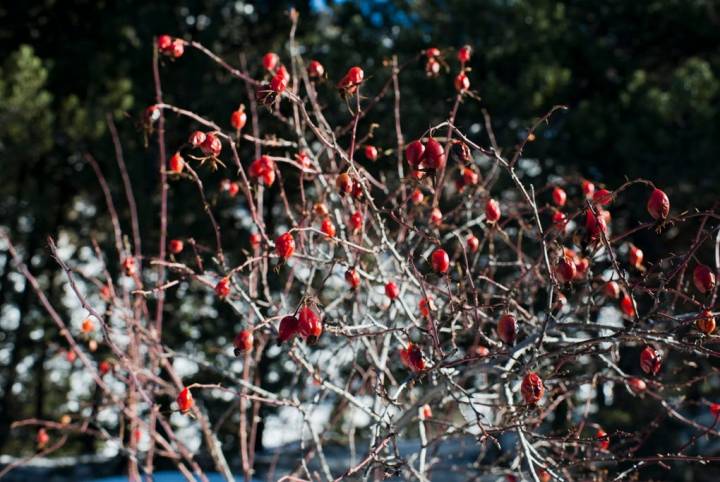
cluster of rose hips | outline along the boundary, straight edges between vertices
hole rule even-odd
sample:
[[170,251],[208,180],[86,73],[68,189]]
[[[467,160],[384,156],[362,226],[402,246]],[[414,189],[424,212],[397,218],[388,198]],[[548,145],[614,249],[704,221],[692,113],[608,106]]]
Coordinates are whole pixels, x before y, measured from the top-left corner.
[[183,55],[185,46],[185,42],[181,39],[177,38],[173,38],[168,35],[160,35],[157,39],[157,46],[158,50],[161,54],[169,56],[173,58],[178,58]]

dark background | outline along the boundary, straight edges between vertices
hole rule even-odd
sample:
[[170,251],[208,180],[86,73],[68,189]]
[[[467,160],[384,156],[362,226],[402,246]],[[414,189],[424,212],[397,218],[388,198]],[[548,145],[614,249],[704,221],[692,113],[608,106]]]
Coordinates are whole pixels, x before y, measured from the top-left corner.
[[[165,33],[201,42],[236,66],[244,52],[252,75],[261,76],[260,56],[271,49],[287,60],[288,8],[293,4],[300,12],[298,43],[324,64],[331,82],[320,87],[321,95],[334,100],[332,86],[352,64],[363,65],[369,78],[365,92],[377,92],[389,76],[381,63],[395,53],[404,63],[429,46],[454,49],[466,43],[474,48],[469,79],[482,100],[463,103],[457,123],[465,130],[480,126],[473,136],[487,145],[481,108],[489,110],[499,144],[511,150],[535,119],[557,104],[568,105],[524,152],[526,157],[539,159],[548,172],[585,177],[612,188],[627,178],[650,178],[669,193],[676,211],[714,205],[718,200],[720,137],[720,10],[717,2],[697,0],[597,1],[459,1],[281,2],[186,1],[182,2],[46,0],[0,3],[0,227],[7,229],[61,311],[62,280],[46,248],[46,236],[64,234],[72,244],[87,246],[92,235],[105,247],[111,246],[109,223],[95,177],[81,155],[88,150],[99,160],[114,190],[118,206],[124,206],[104,116],[110,113],[118,124],[137,198],[146,257],[157,253],[157,157],[154,144],[146,148],[139,116],[152,101],[152,36]],[[32,449],[30,437],[8,437],[10,420],[26,417],[59,418],[70,378],[52,382],[46,375],[47,362],[61,350],[56,334],[26,284],[16,278],[2,250],[0,305],[0,453],[18,453]],[[245,85],[225,75],[202,55],[189,49],[182,59],[161,66],[166,101],[194,110],[227,127],[230,112],[246,99]],[[446,118],[453,96],[451,71],[435,79],[426,79],[421,59],[402,74],[402,120],[407,140]],[[170,237],[190,232],[199,240],[212,237],[190,183],[171,194],[171,219],[182,220],[182,226],[170,225]],[[609,408],[600,420],[607,429],[620,423],[641,425],[654,416],[633,400],[635,407]],[[373,142],[386,149],[395,147],[391,100],[380,104],[370,120],[381,123]],[[661,240],[649,233],[640,239],[647,258],[687,243],[695,231],[672,233]],[[616,208],[618,222],[630,223],[644,208],[644,199],[629,193]],[[233,324],[205,324],[196,343],[210,350]],[[189,125],[170,120],[169,151],[185,140]],[[170,345],[180,345],[185,336],[181,314],[166,331]],[[328,102],[330,124],[345,124],[349,117],[341,102]],[[226,229],[225,245],[246,244],[247,231]],[[94,451],[91,440],[70,442],[66,452]],[[229,206],[217,201],[221,219],[230,224]],[[216,189],[221,173],[205,183]],[[241,154],[248,162],[253,154],[247,145]],[[549,178],[540,176],[533,184],[544,187]],[[127,212],[120,212],[125,229],[129,228]],[[698,256],[711,262],[709,248]],[[81,207],[96,206],[96,216]],[[663,442],[650,440],[649,451]]]

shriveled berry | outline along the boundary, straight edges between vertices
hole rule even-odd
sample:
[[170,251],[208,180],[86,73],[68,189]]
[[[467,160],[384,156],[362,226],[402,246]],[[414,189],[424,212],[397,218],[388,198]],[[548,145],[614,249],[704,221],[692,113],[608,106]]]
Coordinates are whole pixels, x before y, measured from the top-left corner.
[[234,350],[235,356],[239,356],[240,353],[250,351],[253,347],[254,339],[252,331],[248,330],[242,330],[238,332],[233,341]]
[[345,172],[338,175],[336,179],[336,186],[340,194],[342,195],[351,193],[353,189],[353,183],[352,179],[349,174]]
[[325,217],[327,218],[324,218],[321,224],[321,230],[326,236],[331,238],[336,236],[336,229],[329,217]]
[[555,268],[555,275],[559,283],[568,283],[572,281],[575,277],[577,272],[576,270],[576,266],[573,260],[568,257],[564,256],[557,261]]
[[295,241],[291,233],[287,232],[278,237],[275,241],[275,250],[278,255],[281,259],[286,260],[290,258],[293,254],[295,250]]
[[524,399],[527,404],[535,404],[543,398],[545,390],[543,382],[539,375],[534,372],[529,372],[523,379],[521,386],[521,393]]
[[642,351],[640,355],[640,367],[646,374],[654,376],[658,374],[661,368],[662,360],[662,356],[651,346],[646,346]]

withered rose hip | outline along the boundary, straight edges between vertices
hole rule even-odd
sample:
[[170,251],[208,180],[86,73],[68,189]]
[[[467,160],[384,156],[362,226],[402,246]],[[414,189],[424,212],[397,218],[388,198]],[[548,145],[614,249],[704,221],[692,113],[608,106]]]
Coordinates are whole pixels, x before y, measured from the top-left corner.
[[303,306],[298,313],[298,331],[303,338],[309,339],[309,341],[313,342],[322,335],[323,327],[319,317],[309,306]]
[[295,250],[295,241],[291,233],[287,232],[279,236],[275,241],[275,250],[278,255],[281,259],[286,260],[290,258],[293,254]]
[[640,364],[641,368],[646,374],[654,376],[660,371],[662,362],[662,358],[660,354],[651,346],[646,346],[642,351],[640,355]]
[[524,399],[527,404],[535,404],[543,398],[545,389],[542,380],[538,374],[534,372],[529,372],[524,378],[521,385],[521,392]]
[[558,282],[563,283],[568,283],[572,281],[575,277],[577,272],[576,270],[576,266],[572,259],[566,256],[560,258],[555,267],[555,274]]
[[235,337],[233,343],[235,356],[239,356],[240,353],[245,352],[252,350],[253,346],[254,338],[252,332],[249,330],[241,330]]
[[299,321],[295,316],[289,315],[282,318],[278,330],[278,344],[282,343],[291,339],[298,333],[299,327]]

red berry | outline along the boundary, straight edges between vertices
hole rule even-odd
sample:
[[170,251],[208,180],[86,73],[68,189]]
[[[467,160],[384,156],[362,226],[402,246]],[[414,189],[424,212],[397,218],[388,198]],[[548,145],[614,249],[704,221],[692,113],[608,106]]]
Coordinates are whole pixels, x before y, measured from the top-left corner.
[[172,44],[172,46],[169,52],[168,53],[174,58],[178,58],[182,56],[184,52],[184,46],[185,46],[184,42],[180,39],[175,39]]
[[440,72],[441,66],[439,62],[434,58],[428,58],[426,62],[425,69],[426,73],[428,77],[436,77]]
[[399,295],[399,288],[396,283],[392,282],[388,282],[385,286],[385,292],[387,296],[390,300],[395,300]]
[[346,281],[352,289],[357,289],[361,283],[361,279],[358,273],[355,269],[351,268],[345,272],[345,279]]
[[65,352],[66,358],[66,360],[71,363],[72,363],[76,360],[77,356],[76,352],[73,350],[69,350]]
[[620,302],[621,311],[627,316],[631,318],[635,316],[635,310],[632,299],[628,294],[624,294]]
[[486,204],[485,208],[486,222],[491,223],[496,223],[500,219],[501,215],[500,205],[497,200],[493,199],[489,199]]
[[609,437],[607,433],[603,430],[602,429],[598,429],[596,433],[596,438],[598,439],[597,446],[601,449],[606,451],[609,447]]
[[499,338],[505,343],[509,345],[514,345],[517,335],[517,320],[513,315],[509,314],[505,314],[500,317],[497,326],[497,330]]
[[277,94],[282,94],[286,89],[289,81],[289,77],[287,74],[283,74],[282,71],[283,67],[281,67],[276,74],[271,80],[270,85],[271,90]]
[[476,185],[479,181],[479,177],[477,173],[472,169],[468,167],[464,167],[462,172],[463,180],[464,185]]
[[421,349],[416,345],[412,343],[408,343],[407,347],[400,349],[400,356],[401,360],[405,366],[414,372],[422,371],[425,367],[425,363]]
[[261,236],[259,233],[255,232],[250,235],[250,243],[251,247],[256,248],[260,246],[261,240]]
[[602,233],[607,233],[607,226],[604,216],[597,217],[591,210],[586,210],[586,221],[585,226],[589,236],[591,240],[595,240],[599,239]]
[[228,189],[228,193],[230,197],[235,197],[238,193],[240,189],[240,187],[238,183],[237,182],[233,182],[229,184]]
[[180,173],[184,170],[185,162],[180,154],[176,152],[168,161],[170,171],[174,173]]
[[349,224],[353,232],[358,232],[362,229],[363,225],[363,216],[360,211],[356,211],[350,216],[349,220]]
[[41,449],[45,447],[49,441],[50,439],[48,434],[45,428],[40,428],[37,432],[36,438],[36,442],[39,449]]
[[322,333],[323,328],[319,317],[309,306],[303,306],[298,313],[298,328],[299,332],[304,338],[317,339]]
[[92,321],[88,318],[85,318],[82,323],[81,330],[83,333],[88,334],[94,331],[94,325]]
[[604,206],[610,204],[613,198],[612,192],[611,192],[606,189],[600,189],[593,194],[592,198],[593,202]]
[[567,217],[563,212],[558,210],[554,211],[552,219],[553,223],[557,229],[564,232],[568,222]]
[[714,289],[716,281],[715,275],[709,267],[703,264],[698,264],[693,271],[693,282],[697,290],[701,293],[708,293]]
[[660,354],[651,346],[646,346],[642,351],[640,355],[640,364],[641,368],[646,374],[654,376],[657,375],[661,368],[662,358]]
[[441,53],[439,49],[435,47],[431,47],[425,50],[425,54],[427,58],[432,58],[440,56]]
[[647,387],[645,382],[641,379],[633,377],[628,380],[628,384],[633,392],[633,393],[637,394],[641,393],[645,391]]
[[644,255],[642,250],[630,243],[628,258],[629,256],[629,261],[632,266],[639,269],[642,265]]
[[466,46],[461,47],[458,52],[458,60],[462,63],[467,63],[470,59],[472,52],[472,48],[468,45],[464,45]]
[[315,60],[311,60],[308,66],[308,74],[310,78],[320,78],[324,76],[324,67],[319,61]]
[[174,239],[169,241],[169,251],[173,254],[178,254],[183,251],[184,245],[183,241],[178,239]]
[[135,259],[132,257],[128,257],[126,258],[125,258],[122,264],[124,270],[126,275],[129,276],[133,276],[136,272],[136,266]]
[[290,258],[293,254],[295,250],[295,241],[291,233],[287,232],[279,236],[275,241],[275,250],[278,255],[281,259],[286,260]]
[[443,274],[448,272],[450,262],[449,257],[446,251],[442,248],[438,248],[431,254],[431,263],[434,270],[438,273]]
[[276,67],[279,62],[279,56],[273,52],[269,52],[264,55],[262,60],[264,68],[269,71],[273,71]]
[[170,49],[172,45],[173,40],[171,36],[167,35],[160,35],[157,39],[157,46],[158,50],[163,51]]
[[706,310],[701,313],[696,321],[696,326],[698,330],[706,335],[712,334],[715,330],[716,326],[716,322],[712,312],[710,310]]
[[613,281],[608,281],[604,287],[604,292],[606,296],[615,299],[619,298],[620,292],[620,288],[617,282]]
[[249,176],[253,179],[259,180],[264,185],[270,187],[274,182],[276,174],[275,173],[275,164],[269,156],[264,155],[252,162],[248,171]]
[[325,217],[327,218],[324,218],[321,224],[321,230],[326,236],[331,238],[335,236],[336,234],[336,229],[329,217]]
[[112,293],[110,287],[107,285],[103,285],[100,289],[100,294],[101,298],[105,301],[109,301],[112,297]]
[[204,132],[200,131],[194,131],[191,135],[189,139],[189,143],[191,144],[193,148],[197,148],[203,144],[206,138],[206,134]]
[[203,153],[209,156],[217,157],[220,153],[222,149],[222,143],[220,139],[213,133],[207,133],[204,140],[200,146]]
[[431,418],[432,418],[432,410],[430,406],[431,405],[426,404],[421,407],[420,414],[420,418],[423,420],[427,420]]
[[468,90],[470,86],[470,82],[468,77],[463,71],[456,76],[454,83],[456,90],[462,93]]
[[668,216],[670,208],[670,202],[668,197],[662,190],[655,188],[648,199],[647,206],[647,210],[651,217],[656,220],[664,220]]
[[367,159],[371,161],[376,161],[378,156],[378,152],[376,147],[369,145],[364,147],[364,154]]
[[298,334],[299,326],[299,321],[295,316],[289,315],[282,318],[280,323],[278,331],[278,343],[282,343],[291,339]]
[[575,279],[583,279],[585,276],[589,267],[589,260],[586,258],[580,258],[575,261],[575,266],[576,270]]
[[110,363],[106,360],[104,360],[99,363],[98,368],[100,375],[103,376],[109,372],[111,368],[111,367]]
[[232,113],[230,120],[231,124],[235,130],[239,131],[246,125],[247,119],[247,115],[244,109],[244,106],[240,106],[240,108]]
[[592,182],[585,180],[583,180],[581,184],[581,188],[586,198],[588,199],[592,198],[593,195],[595,191],[595,186]]
[[336,186],[340,194],[342,195],[351,193],[353,189],[353,183],[352,179],[348,173],[340,173],[336,179]]
[[572,281],[575,277],[577,273],[575,264],[573,260],[566,256],[560,258],[555,267],[555,274],[558,282],[563,283],[568,283]]
[[543,398],[545,389],[542,380],[536,372],[529,372],[523,379],[521,386],[521,393],[524,399],[527,404],[535,404]]
[[233,343],[235,355],[238,356],[242,352],[247,352],[253,349],[254,336],[250,330],[240,330],[235,337]]
[[541,469],[537,471],[537,475],[540,482],[551,482],[552,478],[551,474],[546,470],[545,469]]
[[190,391],[186,386],[180,392],[176,400],[179,408],[182,413],[186,413],[192,408],[194,404],[194,400]]
[[488,348],[484,346],[480,345],[475,348],[474,352],[477,357],[482,358],[488,356],[490,352]]
[[420,204],[424,199],[424,195],[420,189],[415,189],[411,195],[411,202],[416,205]]
[[429,318],[430,314],[430,310],[434,308],[427,298],[422,298],[419,302],[419,310],[422,316],[426,318]]
[[327,207],[325,203],[319,202],[314,205],[314,212],[319,216],[327,216],[329,212]]
[[445,162],[444,149],[440,143],[431,136],[426,143],[423,158],[425,166],[429,169],[439,169],[443,166]]
[[425,150],[425,146],[418,140],[415,140],[408,144],[405,150],[405,154],[408,164],[412,167],[416,167],[419,165],[423,158]]
[[221,298],[225,298],[230,294],[231,290],[230,280],[228,276],[220,279],[214,288],[217,295]]
[[555,187],[552,192],[552,198],[554,203],[559,207],[563,207],[566,203],[567,196],[565,190],[560,187]]
[[468,250],[473,253],[477,252],[479,248],[479,240],[475,235],[471,234],[467,237],[466,241]]
[[359,66],[355,66],[350,68],[346,74],[341,80],[338,85],[338,88],[346,94],[350,95],[354,94],[357,90],[358,85],[362,82],[364,77],[364,72]]
[[720,417],[720,403],[712,403],[710,406],[710,411],[712,415],[716,417]]
[[442,213],[439,208],[433,208],[430,214],[430,223],[436,226],[438,226],[442,223],[442,219],[443,219]]

